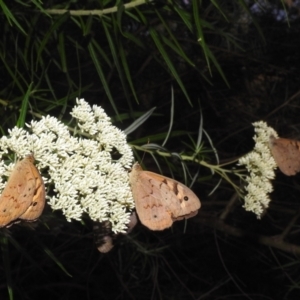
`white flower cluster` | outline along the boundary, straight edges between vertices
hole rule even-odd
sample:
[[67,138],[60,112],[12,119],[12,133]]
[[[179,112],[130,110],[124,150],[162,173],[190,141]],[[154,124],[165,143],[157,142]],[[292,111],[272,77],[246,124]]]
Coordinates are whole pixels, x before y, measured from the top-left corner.
[[[31,132],[16,127],[9,131],[9,137],[3,136],[0,140],[0,174],[7,174],[13,168],[14,164],[10,164],[7,168],[2,157],[12,152],[23,158],[32,152],[37,161],[36,165],[39,170],[45,170],[45,177],[43,177],[48,193],[51,189],[48,203],[53,210],[61,210],[68,221],[72,219],[81,220],[83,213],[87,213],[92,220],[102,222],[107,220],[111,222],[113,233],[124,232],[129,221],[130,212],[134,207],[134,202],[130,188],[127,168],[131,167],[133,160],[133,154],[126,140],[126,135],[111,124],[110,118],[106,115],[103,109],[95,105],[91,107],[84,99],[77,99],[77,103],[71,114],[77,121],[79,129],[77,133],[80,137],[72,136],[68,127],[54,117],[47,116],[38,121],[33,121],[27,125]],[[117,153],[119,159],[113,159],[113,153]],[[4,182],[1,182],[0,189],[4,188]]]
[[245,178],[248,184],[245,188],[247,194],[244,199],[245,203],[243,207],[248,211],[252,211],[260,218],[265,209],[269,206],[270,199],[269,194],[273,191],[273,187],[271,181],[275,176],[276,163],[270,151],[269,144],[270,136],[278,137],[278,135],[274,129],[270,127],[263,121],[253,123],[256,135],[254,137],[255,145],[253,151],[239,159],[239,165],[245,165],[250,175]]

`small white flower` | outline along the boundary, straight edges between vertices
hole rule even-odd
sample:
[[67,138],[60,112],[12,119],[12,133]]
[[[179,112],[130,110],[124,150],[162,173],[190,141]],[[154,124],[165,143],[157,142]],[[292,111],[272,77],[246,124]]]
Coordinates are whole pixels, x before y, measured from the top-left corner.
[[[48,202],[53,210],[61,210],[68,221],[75,220],[81,220],[83,214],[87,213],[92,220],[101,222],[108,219],[112,224],[112,229],[115,233],[120,232],[125,232],[129,219],[130,212],[134,207],[134,203],[129,185],[128,173],[126,169],[131,167],[133,160],[133,153],[126,141],[126,135],[111,124],[111,121],[102,108],[95,105],[91,107],[84,99],[77,100],[77,104],[73,109],[71,114],[76,121],[79,128],[78,136],[72,136],[69,128],[54,117],[47,116],[38,121],[33,121],[26,125],[30,132],[16,127],[9,131],[9,136],[3,136],[0,141],[0,175],[7,175],[6,169],[12,169],[14,163],[8,166],[4,164],[3,156],[13,152],[19,157],[24,157],[33,151],[39,170],[45,170],[46,177],[42,177],[47,184],[48,196]],[[120,158],[112,159],[112,150],[118,153]],[[1,176],[0,190],[5,186]]]
[[239,159],[238,165],[244,165],[251,176],[246,177],[246,181],[248,184],[245,188],[247,193],[244,199],[245,203],[243,207],[248,211],[252,211],[260,218],[265,209],[269,206],[270,199],[269,194],[273,191],[273,187],[271,181],[275,176],[275,170],[277,166],[271,153],[269,146],[269,142],[270,136],[278,137],[278,135],[273,128],[267,126],[265,122],[260,121],[253,123],[256,134],[253,139],[256,143],[252,152]]

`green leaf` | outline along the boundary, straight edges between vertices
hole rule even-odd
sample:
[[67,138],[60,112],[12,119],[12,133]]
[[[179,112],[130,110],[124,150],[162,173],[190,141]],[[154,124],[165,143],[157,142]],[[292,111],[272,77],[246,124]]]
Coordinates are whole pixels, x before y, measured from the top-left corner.
[[175,68],[161,42],[158,36],[156,31],[152,28],[150,28],[149,30],[152,38],[162,56],[170,71],[172,75],[173,75],[177,82],[187,99],[191,106],[192,106],[192,103],[186,90]]
[[172,130],[174,119],[174,91],[172,86],[171,91],[171,100],[170,115],[170,119],[169,128],[165,138],[162,144],[163,148],[164,147],[170,136]]
[[128,127],[124,130],[124,132],[127,136],[128,135],[141,126],[152,114],[156,108],[157,107],[154,107],[147,112],[136,120]]
[[40,44],[38,48],[36,62],[36,69],[38,64],[38,63],[41,59],[42,52],[44,51],[46,46],[50,39],[51,39],[56,35],[56,31],[59,29],[62,24],[66,22],[69,18],[69,16],[68,12],[57,18],[49,29],[45,33],[45,35]]
[[16,126],[20,128],[23,128],[25,124],[27,112],[28,110],[29,98],[32,91],[32,89],[33,83],[31,83],[28,88],[26,93],[24,96],[21,107],[20,112],[20,113]]
[[105,76],[99,60],[94,48],[95,41],[93,39],[92,43],[89,43],[88,48],[89,52],[96,69],[101,82],[108,98],[116,114],[118,114],[118,111],[112,96]]
[[26,32],[25,31],[19,23],[15,18],[14,16],[6,5],[3,0],[0,0],[0,6],[1,10],[6,17],[11,27],[14,23],[25,36],[26,34]]

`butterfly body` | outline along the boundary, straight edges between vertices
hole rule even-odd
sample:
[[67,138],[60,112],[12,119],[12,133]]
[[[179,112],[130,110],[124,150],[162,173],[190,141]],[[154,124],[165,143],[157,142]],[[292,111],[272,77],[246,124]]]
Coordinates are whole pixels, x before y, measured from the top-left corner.
[[6,226],[20,219],[28,221],[34,221],[39,217],[43,210],[45,203],[45,189],[42,177],[33,163],[34,159],[31,154],[22,160],[17,162],[0,197],[0,227]]
[[130,182],[138,216],[142,224],[152,230],[162,230],[171,226],[174,221],[192,217],[196,215],[201,205],[197,196],[187,187],[181,183],[173,179],[151,172],[142,170],[141,166],[136,163],[133,167],[130,176]]

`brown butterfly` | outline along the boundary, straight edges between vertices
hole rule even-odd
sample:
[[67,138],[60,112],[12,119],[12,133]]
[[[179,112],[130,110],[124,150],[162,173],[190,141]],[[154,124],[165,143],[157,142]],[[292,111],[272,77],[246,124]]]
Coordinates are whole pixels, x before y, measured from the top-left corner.
[[277,138],[271,135],[269,143],[272,154],[276,163],[280,169],[285,175],[290,176],[295,174],[300,171],[300,141],[292,140],[293,139]]
[[173,179],[151,172],[142,170],[141,166],[137,163],[135,163],[130,174],[130,182],[137,213],[142,224],[152,230],[163,230],[170,227],[174,221],[192,217],[196,215],[201,205],[199,198],[185,185]]
[[17,162],[0,197],[0,227],[8,226],[12,225],[16,221],[20,220],[31,221],[35,221],[42,213],[45,203],[45,188],[43,180],[39,172],[33,163],[35,159],[31,154],[22,160]]
[[[122,235],[125,235],[119,233],[117,234],[113,233],[111,227],[112,227],[110,222],[109,221],[106,221],[102,222],[94,222],[93,230],[94,234],[94,240],[96,245],[99,252],[104,253],[108,253],[114,246],[116,239]],[[130,221],[128,225],[127,223],[127,229],[125,234],[126,234],[130,233],[136,224],[137,222],[137,218],[135,212],[132,212],[130,216]]]

